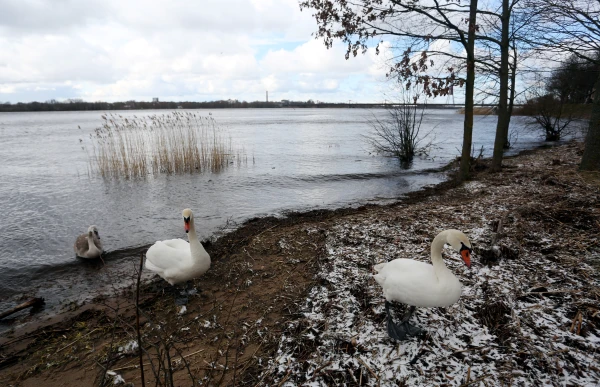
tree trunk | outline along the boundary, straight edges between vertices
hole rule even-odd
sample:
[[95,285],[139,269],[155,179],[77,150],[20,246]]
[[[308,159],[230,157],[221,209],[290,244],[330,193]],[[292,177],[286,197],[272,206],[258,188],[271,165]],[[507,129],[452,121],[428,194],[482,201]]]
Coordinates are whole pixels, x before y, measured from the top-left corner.
[[467,71],[465,95],[465,108],[464,129],[462,153],[458,179],[463,181],[469,178],[470,172],[470,161],[472,142],[473,118],[474,89],[475,73],[475,64],[474,49],[476,26],[476,22],[477,6],[478,0],[471,0],[470,6],[468,35],[466,51],[467,51]]
[[580,170],[585,171],[600,171],[600,75],[595,82],[595,91],[592,108],[592,112],[587,133],[585,140],[585,149],[580,166]]
[[500,50],[501,54],[500,73],[500,85],[499,96],[498,115],[491,171],[500,171],[501,167],[504,150],[508,142],[508,129],[509,121],[507,104],[508,100],[509,66],[509,33],[510,25],[509,0],[503,0],[502,4],[503,8],[501,20],[502,25]]
[[508,138],[508,131],[514,107],[514,103],[516,91],[515,92],[516,82],[517,60],[517,52],[516,47],[513,47],[513,60],[514,62],[512,68],[512,72],[510,77],[511,81],[510,93],[508,105],[508,122],[506,134],[505,139],[505,145],[511,145]]

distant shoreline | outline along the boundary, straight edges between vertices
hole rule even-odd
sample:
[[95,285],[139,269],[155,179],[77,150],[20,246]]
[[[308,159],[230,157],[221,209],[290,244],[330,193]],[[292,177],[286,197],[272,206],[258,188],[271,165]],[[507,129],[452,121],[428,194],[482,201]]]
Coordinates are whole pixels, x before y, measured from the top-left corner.
[[[0,104],[0,112],[40,112],[63,111],[105,111],[128,110],[167,110],[190,109],[243,109],[284,108],[359,108],[363,109],[376,108],[385,108],[397,105],[390,103],[355,103],[351,101],[347,103],[326,103],[320,102],[316,103],[311,100],[306,102],[296,101],[262,102],[228,101],[194,102],[142,102],[132,101],[108,103],[104,102],[41,102],[6,104]],[[461,104],[417,104],[417,107],[432,109],[460,109],[465,107]],[[491,107],[496,105],[485,104],[477,106]]]

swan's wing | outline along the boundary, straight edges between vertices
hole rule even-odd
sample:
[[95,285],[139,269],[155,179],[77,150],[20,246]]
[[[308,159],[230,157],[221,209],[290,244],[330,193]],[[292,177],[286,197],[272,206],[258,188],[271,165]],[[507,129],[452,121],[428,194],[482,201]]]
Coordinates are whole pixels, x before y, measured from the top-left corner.
[[87,234],[81,234],[76,240],[75,244],[74,245],[74,250],[77,255],[81,256],[86,254],[88,250],[89,247],[87,238]]
[[168,246],[176,249],[189,250],[190,246],[188,242],[182,239],[174,239],[170,240],[167,240],[161,241]]
[[417,304],[421,299],[423,294],[426,294],[438,285],[436,276],[432,265],[422,262],[409,259],[397,259],[384,264],[378,265],[379,274],[374,275],[374,279],[382,286],[385,297],[389,300],[394,300],[413,305]]
[[431,284],[432,282],[437,280],[433,266],[427,263],[410,259],[395,259],[381,267],[379,274],[386,277],[386,283],[395,284],[405,284],[417,288],[424,288]]
[[158,273],[162,275],[162,274],[164,271],[163,269],[155,265],[148,259],[146,259],[145,264],[145,268],[148,270]]
[[[166,241],[159,241],[150,247],[146,253],[146,266],[149,270],[158,271],[163,271],[175,267],[179,267],[187,263],[191,260],[191,255],[188,242],[181,241],[188,245],[188,249],[176,248],[172,247],[172,245],[181,247],[184,245],[180,242],[174,242],[177,240],[170,240]],[[152,269],[152,267],[156,268],[158,269]]]

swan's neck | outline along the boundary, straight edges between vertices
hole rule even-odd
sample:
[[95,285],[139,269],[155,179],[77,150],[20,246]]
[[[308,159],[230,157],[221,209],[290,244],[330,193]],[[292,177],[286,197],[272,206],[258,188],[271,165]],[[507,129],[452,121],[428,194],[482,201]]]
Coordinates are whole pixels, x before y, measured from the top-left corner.
[[99,250],[101,245],[101,244],[100,240],[98,236],[94,234],[92,237],[92,240],[95,245]]
[[449,271],[444,263],[441,253],[445,243],[447,242],[447,236],[445,231],[436,236],[433,241],[431,247],[431,257],[432,263],[434,270],[438,276],[443,273]]
[[188,234],[188,240],[190,244],[190,249],[192,254],[192,258],[195,259],[202,256],[201,255],[202,250],[203,252],[203,248],[201,244],[198,239],[195,228],[195,225],[193,220],[190,221],[190,226]]
[[94,241],[94,240],[93,236],[88,235],[87,240],[88,238],[88,251],[92,252],[93,251],[97,251],[98,249]]

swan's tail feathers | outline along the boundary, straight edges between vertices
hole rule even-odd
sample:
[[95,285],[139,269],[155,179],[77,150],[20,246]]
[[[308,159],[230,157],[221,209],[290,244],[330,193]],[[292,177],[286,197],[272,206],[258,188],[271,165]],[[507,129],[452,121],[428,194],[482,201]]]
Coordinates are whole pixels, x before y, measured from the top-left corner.
[[385,263],[381,263],[374,266],[373,268],[376,272],[380,272],[385,266],[389,262],[383,262]]
[[159,267],[152,263],[152,262],[147,256],[144,265],[146,269],[157,273],[162,273],[163,271],[163,269]]
[[384,275],[380,274],[377,274],[373,276],[373,277],[378,284],[382,286],[383,286],[384,283],[386,278]]
[[373,275],[373,277],[377,283],[383,286],[384,283],[386,278],[385,274],[381,272],[387,264],[389,262],[383,262],[385,263],[380,263],[374,266],[373,268],[378,274]]

